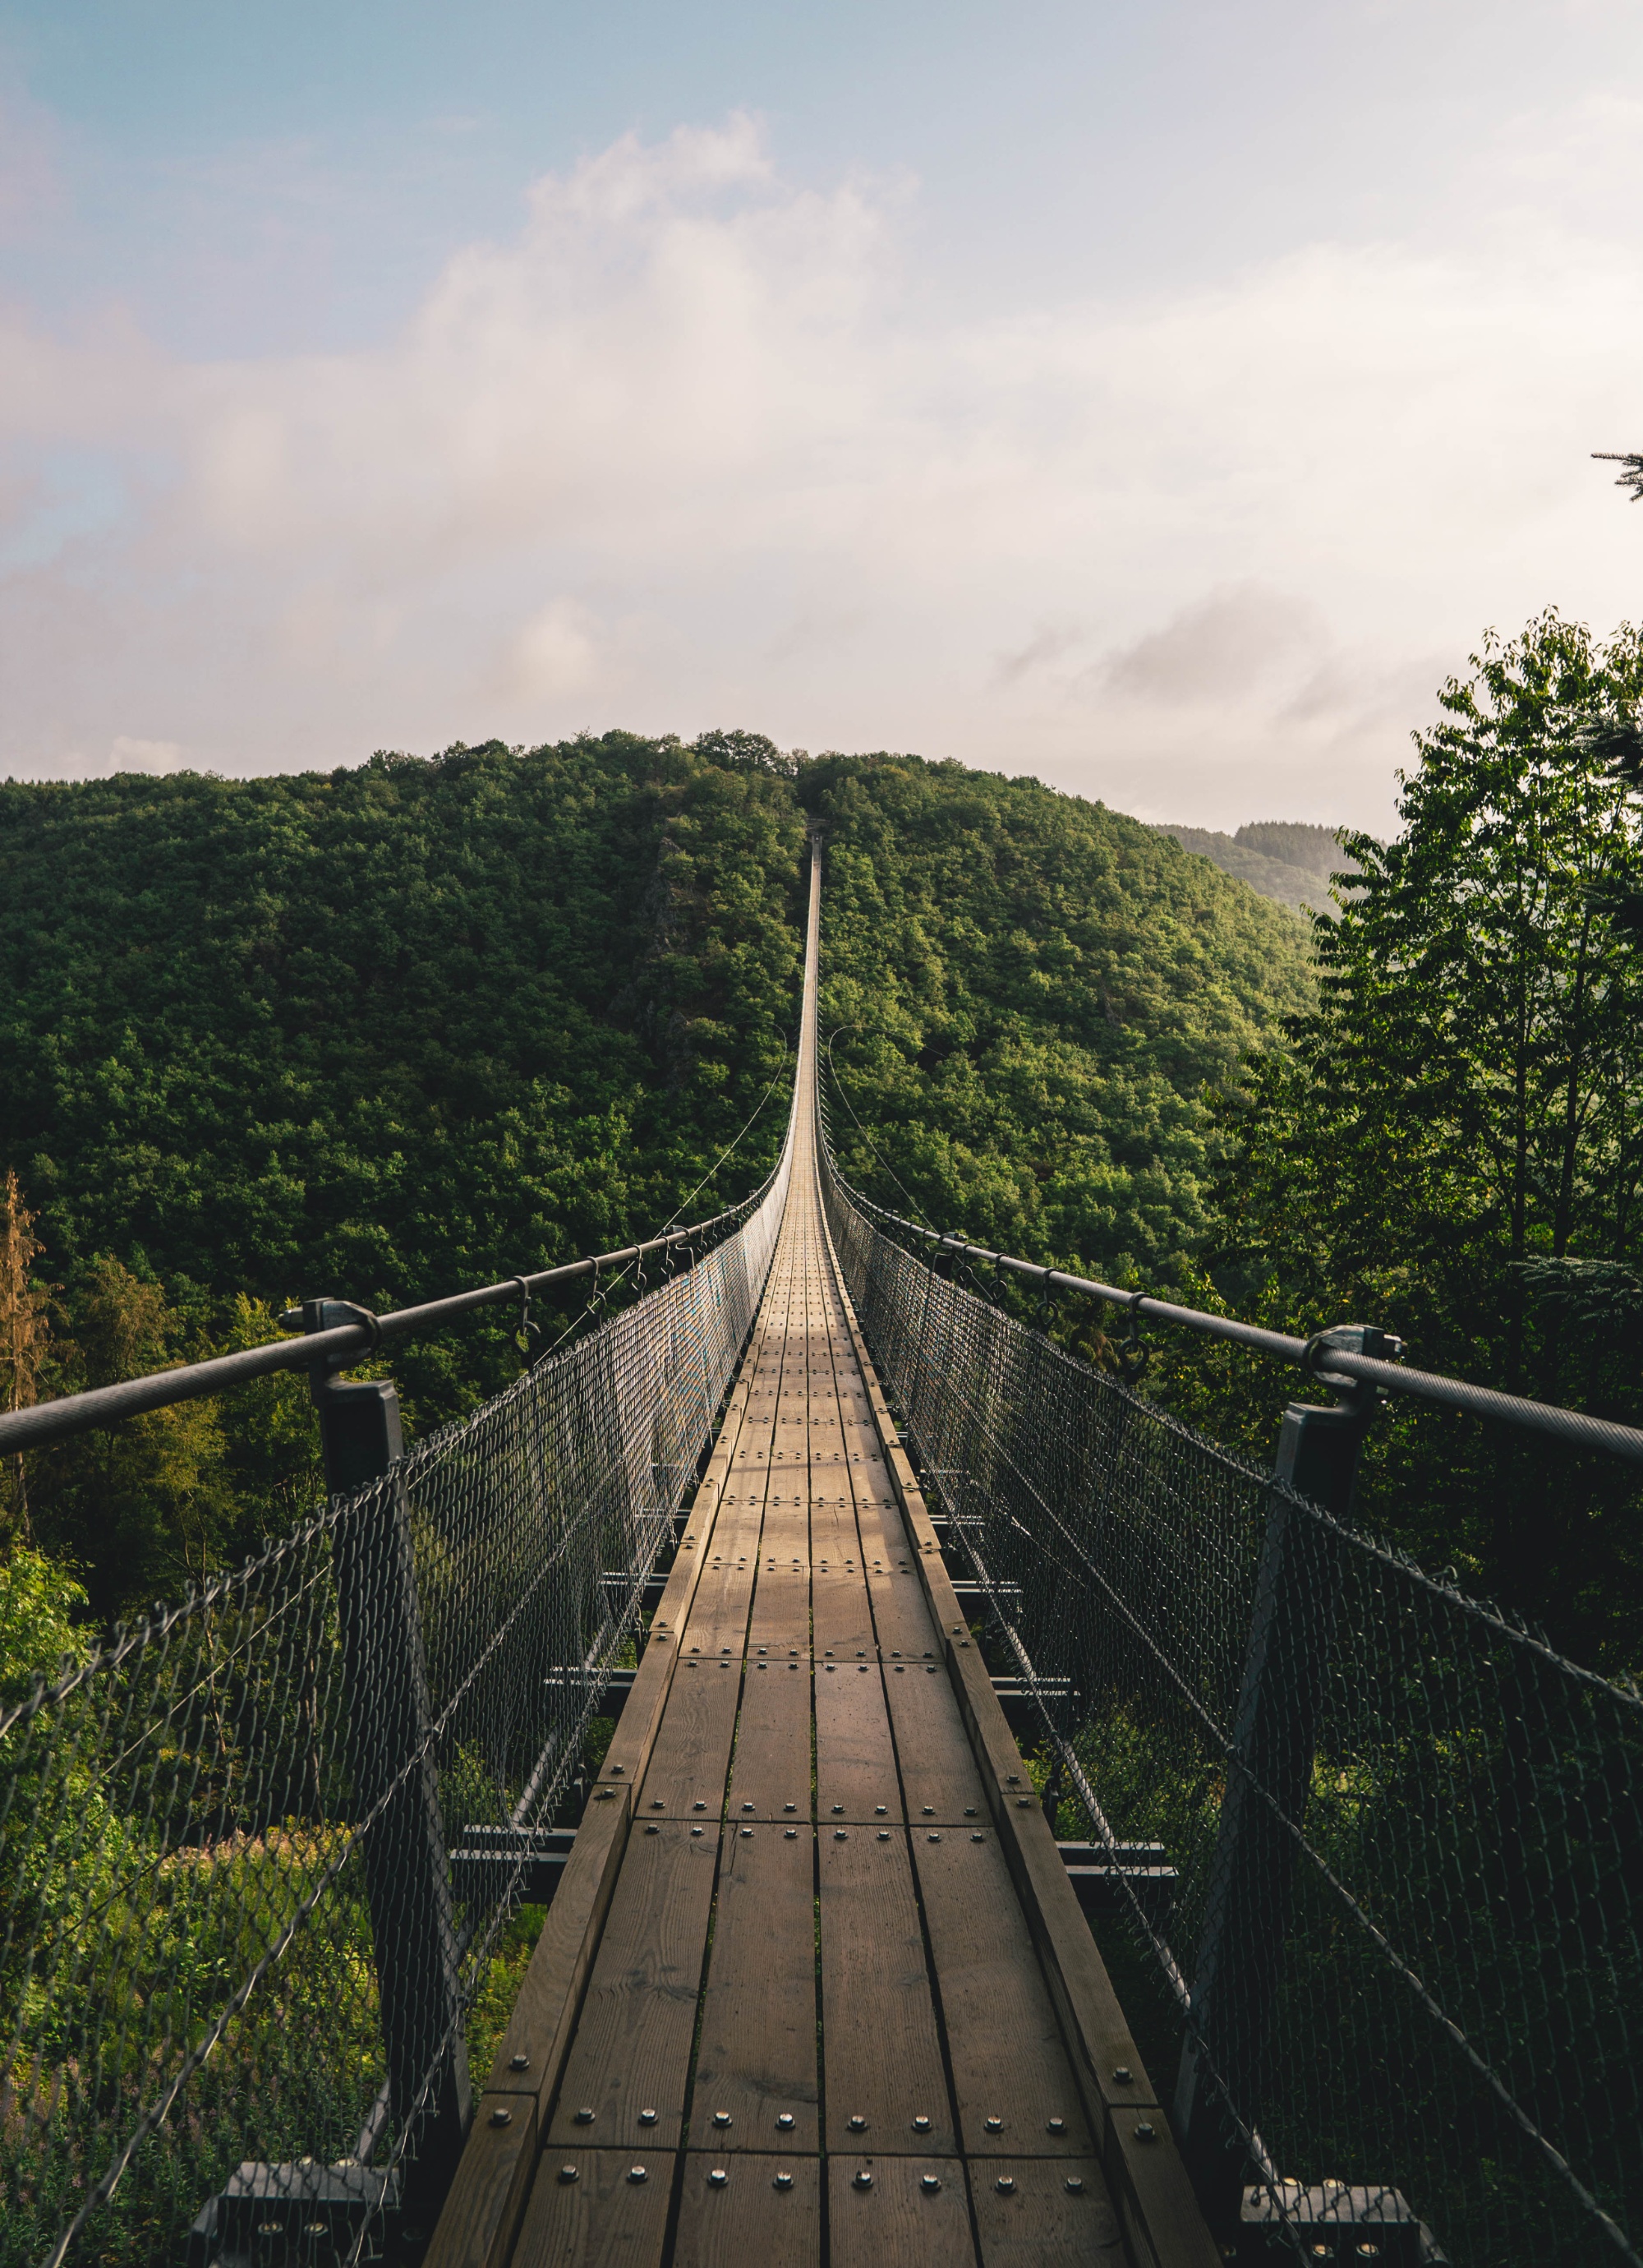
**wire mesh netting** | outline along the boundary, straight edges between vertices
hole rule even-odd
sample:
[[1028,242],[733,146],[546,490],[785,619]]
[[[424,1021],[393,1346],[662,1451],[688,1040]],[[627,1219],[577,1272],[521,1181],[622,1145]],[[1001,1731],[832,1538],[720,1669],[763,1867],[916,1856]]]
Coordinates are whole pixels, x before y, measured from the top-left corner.
[[[356,2253],[370,2252],[432,2104],[466,2093],[465,2035],[549,1827],[572,1785],[611,1669],[631,1646],[648,1575],[667,1550],[756,1310],[786,1190],[785,1164],[695,1263],[533,1368],[473,1417],[416,1445],[385,1478],[331,1502],[260,1558],[63,1672],[0,1719],[0,2264],[179,2261],[201,2207],[245,2161],[260,2161],[280,2180],[363,2205],[341,2221]],[[336,2176],[315,2188],[301,2161]]]
[[1636,2258],[1643,2231],[1643,1703],[1325,1514],[902,1248],[828,1168],[827,1211],[850,1295],[957,1561],[987,1595],[991,1663],[1031,1695],[1038,1776],[1064,1837],[1086,1837],[1104,1858],[1133,1970],[1158,1998],[1148,2047],[1169,2066],[1151,2073],[1183,2136],[1188,2101],[1210,2098],[1243,2205],[1305,2254],[1449,2259],[1463,2267]]

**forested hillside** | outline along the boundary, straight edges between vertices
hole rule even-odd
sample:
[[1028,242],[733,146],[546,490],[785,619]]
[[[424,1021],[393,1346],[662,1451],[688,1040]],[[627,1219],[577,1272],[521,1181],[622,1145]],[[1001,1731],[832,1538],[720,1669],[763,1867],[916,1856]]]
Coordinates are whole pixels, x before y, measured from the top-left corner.
[[[1302,1330],[1358,1316],[1402,1332],[1419,1363],[1634,1420],[1642,1411],[1632,1340],[1640,1297],[1637,909],[1643,904],[1637,794],[1595,733],[1643,682],[1630,633],[1606,650],[1550,616],[1447,690],[1451,721],[1422,743],[1397,841],[1251,828],[1248,851],[1356,860],[1365,883],[1317,931],[1162,831],[1026,780],[899,755],[790,757],[751,733],[653,741],[618,733],[522,752],[494,744],[318,776],[231,782],[187,776],[0,789],[0,1307],[9,1302],[7,1397],[65,1391],[271,1335],[282,1304],[319,1291],[385,1307],[635,1239],[685,1206],[697,1218],[756,1186],[779,1142],[799,986],[807,826],[824,836],[823,1015],[841,1161],[869,1195],[1015,1252]],[[304,1384],[292,1377],[91,1436],[0,1473],[5,1521],[81,1565],[97,1616],[176,1591],[294,1520],[318,1486]],[[1627,1475],[1554,1460],[1400,1410],[1375,1430],[1362,1516],[1429,1564],[1541,1618],[1586,1659],[1633,1663],[1643,1652],[1643,1543]],[[1263,1462],[1294,1375],[1161,1337],[1148,1390]],[[414,1428],[459,1412],[517,1370],[509,1318],[492,1314],[393,1355]],[[1102,1314],[1068,1302],[1053,1327],[1100,1361]]]
[[[662,1223],[698,1182],[781,1071],[798,988],[803,826],[788,784],[722,740],[692,749],[615,735],[521,754],[490,745],[425,762],[387,756],[337,774],[230,782],[188,776],[0,790],[0,1160],[35,1214],[33,1279],[51,1292],[39,1393],[62,1391],[269,1336],[286,1300],[322,1291],[383,1307],[619,1244]],[[28,1460],[26,1504],[10,1476],[10,1520],[80,1560],[100,1613],[168,1594],[289,1524],[315,1488],[314,1432],[298,1377],[210,1403],[189,1403]],[[413,1425],[454,1413],[517,1372],[508,1319],[493,1315],[395,1351]],[[781,1133],[779,1089],[743,1147],[692,1206],[698,1218],[757,1182]]]
[[1162,825],[1157,830],[1298,914],[1331,911],[1331,875],[1338,872],[1354,870],[1357,861],[1343,846],[1344,830],[1295,822],[1251,822],[1242,826],[1233,834],[1177,824]]
[[[536,749],[458,748],[432,762],[383,755],[356,771],[231,782],[186,775],[0,789],[0,1172],[18,1174],[11,1243],[34,1240],[42,1395],[269,1335],[280,1305],[322,1291],[382,1307],[627,1241],[660,1225],[689,1194],[780,1074],[798,1000],[806,814],[826,834],[825,1015],[850,1094],[921,1205],[1021,1248],[1166,1282],[1198,1248],[1217,1146],[1206,1095],[1310,998],[1304,937],[1295,922],[1141,825],[1039,785],[907,757],[788,759],[756,735],[712,734],[691,745],[614,734]],[[314,1481],[304,1388],[296,1377],[212,1404],[189,1404],[33,1459],[9,1517],[81,1560],[99,1612],[174,1591],[293,1518]],[[414,1423],[458,1411],[517,1367],[505,1320],[493,1316],[394,1355]],[[769,1167],[785,1115],[783,1080],[691,1216],[740,1197]],[[842,1121],[848,1168],[891,1200],[900,1189]]]
[[1143,824],[1031,782],[888,758],[824,761],[807,772],[802,791],[828,839],[822,1005],[844,1092],[874,1142],[840,1108],[833,1130],[846,1169],[869,1193],[905,1211],[899,1182],[930,1219],[1021,1254],[1154,1286],[1176,1283],[1199,1254],[1208,1225],[1208,1186],[1221,1151],[1208,1099],[1313,996],[1306,933],[1290,917]]

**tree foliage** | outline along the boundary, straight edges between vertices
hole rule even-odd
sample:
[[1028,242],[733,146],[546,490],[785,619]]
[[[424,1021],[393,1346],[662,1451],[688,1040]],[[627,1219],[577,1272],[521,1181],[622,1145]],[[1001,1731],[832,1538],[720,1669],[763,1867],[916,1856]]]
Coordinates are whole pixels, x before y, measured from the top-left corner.
[[1312,996],[1302,930],[1292,917],[1141,823],[1026,780],[889,756],[822,759],[801,774],[800,791],[826,839],[822,1010],[848,1109],[835,1110],[835,1133],[847,1172],[878,1200],[1017,1253],[1156,1288],[1181,1281],[1206,1233],[1207,1194],[1221,1147],[1209,1097]]
[[[904,1180],[926,1208],[1021,1248],[1159,1282],[1201,1238],[1217,1142],[1205,1094],[1309,996],[1300,925],[1142,826],[1038,784],[903,757],[806,759],[747,732],[713,732],[691,745],[614,733],[532,750],[461,747],[430,762],[384,755],[357,771],[232,782],[187,776],[0,789],[0,1152],[34,1204],[56,1304],[40,1391],[57,1393],[271,1336],[281,1306],[319,1292],[385,1307],[631,1241],[687,1201],[697,1217],[754,1187],[773,1159],[784,1116],[781,1088],[716,1178],[693,1193],[780,1071],[798,1008],[807,817],[826,831],[825,1000],[847,1086],[891,1172],[842,1123],[851,1172],[895,1202]],[[290,1377],[148,1417],[29,1460],[36,1534],[76,1563],[99,1617],[175,1594],[288,1525],[318,1484],[304,1382]],[[515,1373],[509,1317],[393,1351],[413,1421],[454,1415]]]
[[[1220,1185],[1221,1289],[1295,1329],[1360,1317],[1399,1331],[1419,1365],[1635,1422],[1643,1415],[1635,1336],[1643,1290],[1643,968],[1624,915],[1643,883],[1643,834],[1637,793],[1614,760],[1605,721],[1629,716],[1643,688],[1643,637],[1625,629],[1606,645],[1550,613],[1509,641],[1492,639],[1442,694],[1443,722],[1417,738],[1419,764],[1405,777],[1397,839],[1346,838],[1358,869],[1337,918],[1316,924],[1319,1004],[1256,1063],[1226,1121],[1235,1145]],[[1632,1492],[1623,1472],[1402,1414],[1384,1428],[1375,1496],[1377,1520],[1432,1563],[1458,1562],[1474,1584],[1556,1625],[1588,1652],[1636,1647],[1641,1567]]]

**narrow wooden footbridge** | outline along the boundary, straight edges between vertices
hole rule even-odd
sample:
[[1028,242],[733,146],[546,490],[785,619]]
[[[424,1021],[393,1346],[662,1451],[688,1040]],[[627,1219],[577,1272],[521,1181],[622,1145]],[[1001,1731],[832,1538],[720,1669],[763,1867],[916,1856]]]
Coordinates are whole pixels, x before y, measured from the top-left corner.
[[592,2268],[596,2263],[859,2267],[1214,2262],[1215,2254],[953,1586],[843,1286],[821,1202],[815,1120],[817,936],[812,907],[788,1188],[773,1262],[754,1329],[620,1719],[439,2226],[429,2268]]
[[[1193,2268],[1318,2260],[1349,2268],[1643,2267],[1643,1701],[1354,1525],[1357,1460],[1383,1396],[1479,1427],[1528,1492],[1548,1447],[1611,1512],[1633,1511],[1643,1431],[1417,1370],[1368,1325],[1295,1337],[993,1252],[892,1213],[848,1185],[833,1158],[817,1045],[821,858],[813,846],[796,1077],[776,1168],[736,1206],[628,1247],[386,1314],[313,1298],[270,1344],[0,1416],[4,1458],[284,1369],[307,1372],[325,1462],[324,1498],[254,1557],[98,1644],[49,1613],[50,1568],[0,1566],[0,1641],[74,1650],[0,1668],[0,2268]],[[1194,1333],[1301,1371],[1268,1468],[1195,1433],[1139,1387],[1147,1329]],[[385,1351],[485,1308],[517,1314],[522,1373],[466,1418],[406,1444]],[[1097,1364],[1077,1359],[1044,1327],[1056,1299],[1121,1320]],[[545,1348],[530,1310],[544,1295],[583,1311]]]

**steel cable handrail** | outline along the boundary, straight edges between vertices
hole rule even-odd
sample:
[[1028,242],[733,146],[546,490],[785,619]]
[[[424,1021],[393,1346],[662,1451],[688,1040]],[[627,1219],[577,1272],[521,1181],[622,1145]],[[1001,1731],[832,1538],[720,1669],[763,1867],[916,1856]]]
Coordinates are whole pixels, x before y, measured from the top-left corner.
[[280,1340],[0,1414],[0,1454],[8,1454],[107,1425],[143,1411],[224,1391],[253,1379],[286,1370],[344,1366],[374,1349],[380,1340],[416,1335],[480,1308],[517,1301],[521,1294],[629,1265],[649,1254],[690,1244],[749,1218],[774,1182],[780,1165],[750,1197],[714,1217],[627,1248],[484,1285],[356,1322]]
[[1316,1376],[1338,1373],[1392,1395],[1408,1395],[1456,1412],[1490,1418],[1643,1464],[1643,1430],[1334,1346],[1319,1336],[1303,1338],[1189,1307],[1020,1258],[924,1226],[874,1202],[847,1182],[830,1156],[830,1164],[841,1189],[866,1216],[964,1259],[981,1263],[1039,1284],[1045,1292],[1066,1292],[1126,1308],[1133,1316],[1152,1319],[1243,1346],[1293,1364]]

